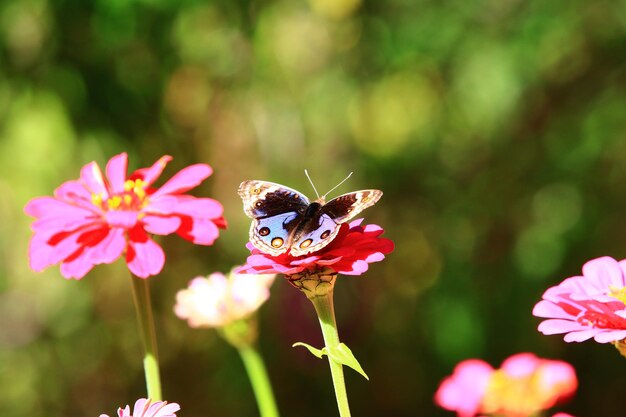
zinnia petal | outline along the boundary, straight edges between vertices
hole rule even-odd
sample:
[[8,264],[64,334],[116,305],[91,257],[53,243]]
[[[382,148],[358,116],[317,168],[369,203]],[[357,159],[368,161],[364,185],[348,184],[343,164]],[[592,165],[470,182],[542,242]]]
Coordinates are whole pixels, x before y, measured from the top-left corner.
[[146,184],[148,186],[152,185],[161,174],[166,166],[172,159],[172,157],[168,155],[165,155],[155,162],[151,167],[139,169],[131,174],[130,179],[142,179]]
[[162,270],[165,260],[165,256],[161,247],[148,237],[144,230],[139,227],[136,227],[129,232],[129,239],[126,258],[126,261],[131,272],[135,275],[141,278],[146,278],[152,275],[156,275]]
[[128,159],[126,153],[122,153],[117,155],[110,159],[106,166],[106,173],[109,183],[111,192],[114,194],[118,194],[124,192],[124,183],[126,180],[127,167]]
[[181,220],[179,217],[171,216],[167,217],[149,215],[144,217],[141,221],[144,226],[145,230],[150,233],[161,235],[167,235],[173,233],[178,230],[181,224]]
[[197,186],[208,177],[212,174],[212,168],[206,164],[194,164],[183,169],[176,174],[155,192],[152,196],[154,198],[168,194],[176,194],[185,192]]
[[99,167],[97,163],[91,162],[83,167],[81,170],[81,179],[82,181],[90,192],[95,195],[100,195],[104,198],[109,198],[109,192],[104,179],[102,172]]

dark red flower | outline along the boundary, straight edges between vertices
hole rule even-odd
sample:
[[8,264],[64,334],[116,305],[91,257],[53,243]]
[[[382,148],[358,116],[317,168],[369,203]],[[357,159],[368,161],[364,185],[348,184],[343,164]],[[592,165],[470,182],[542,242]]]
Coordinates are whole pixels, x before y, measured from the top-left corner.
[[346,275],[360,275],[367,271],[369,263],[382,261],[386,255],[394,250],[394,244],[391,240],[379,237],[384,231],[380,226],[372,224],[361,226],[362,219],[353,220],[350,224],[342,224],[339,232],[334,241],[317,252],[297,257],[286,254],[273,256],[264,253],[249,243],[245,246],[251,251],[246,264],[239,268],[236,273],[259,274],[273,274],[278,273],[286,275],[291,275],[303,272],[311,272],[330,269],[338,273]]

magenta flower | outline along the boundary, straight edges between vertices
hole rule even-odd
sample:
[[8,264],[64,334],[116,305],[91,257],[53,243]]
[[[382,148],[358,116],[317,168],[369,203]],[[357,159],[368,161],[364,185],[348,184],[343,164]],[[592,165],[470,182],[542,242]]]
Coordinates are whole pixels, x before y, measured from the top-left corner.
[[536,304],[533,310],[535,316],[548,319],[540,323],[538,330],[546,335],[557,334],[565,334],[564,338],[565,342],[579,342],[593,338],[598,343],[617,342],[626,338],[626,260],[618,261],[609,257],[603,257],[587,262],[583,267],[583,276],[569,277],[559,284],[548,289],[543,295],[543,299]]
[[104,263],[111,263],[124,254],[130,271],[138,277],[145,278],[160,272],[164,264],[165,256],[160,246],[151,239],[150,234],[167,235],[175,232],[186,239],[200,245],[211,245],[219,235],[218,229],[226,226],[222,205],[214,199],[193,197],[184,193],[198,185],[213,172],[208,164],[196,164],[184,168],[159,188],[151,187],[170,160],[171,156],[164,156],[150,167],[137,170],[127,177],[127,153],[120,153],[107,162],[105,179],[97,163],[92,162],[82,167],[80,179],[65,182],[55,190],[54,197],[40,197],[32,199],[25,207],[25,213],[36,218],[31,227],[34,233],[29,246],[30,267],[37,272],[59,262],[61,273],[66,278],[80,279],[96,265]]
[[[455,368],[453,375],[444,379],[435,395],[435,401],[440,407],[457,412],[458,417],[474,417],[478,415],[496,415],[506,417],[527,417],[548,409],[557,403],[569,398],[573,395],[577,387],[577,379],[573,367],[565,362],[538,358],[533,353],[521,353],[510,357],[504,361],[500,369],[496,370],[482,360],[472,359],[461,362]],[[567,416],[561,413],[557,416]]]
[[369,263],[380,261],[395,248],[391,240],[379,237],[384,231],[380,226],[372,224],[361,226],[362,218],[347,224],[342,224],[339,232],[332,242],[317,252],[297,257],[286,254],[275,256],[263,253],[248,242],[247,247],[252,254],[247,258],[247,264],[236,270],[237,273],[260,274],[277,274],[292,275],[304,272],[310,272],[318,270],[330,269],[335,272],[347,275],[359,275],[367,271]]
[[[180,410],[180,406],[176,403],[167,403],[167,401],[157,401],[153,402],[149,399],[138,399],[135,403],[131,415],[130,407],[127,405],[124,409],[120,408],[118,410],[118,417],[176,417],[176,412]],[[109,417],[109,416],[101,413],[100,417]]]

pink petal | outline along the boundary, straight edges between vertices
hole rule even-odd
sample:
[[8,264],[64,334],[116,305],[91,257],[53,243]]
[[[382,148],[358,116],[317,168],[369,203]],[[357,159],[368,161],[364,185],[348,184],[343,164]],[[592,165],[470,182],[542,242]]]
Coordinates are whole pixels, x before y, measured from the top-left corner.
[[176,403],[170,403],[166,405],[160,410],[160,413],[156,416],[154,417],[176,417],[174,413],[180,410],[180,406]]
[[489,380],[494,371],[490,365],[480,360],[467,360],[458,364],[455,368],[453,375],[447,378],[442,382],[435,395],[435,402],[442,407],[449,410],[457,412],[459,417],[474,417],[478,411],[483,397],[486,391]]
[[128,158],[125,152],[112,157],[109,161],[106,166],[106,174],[111,188],[112,194],[121,194],[124,190],[124,182],[126,181],[126,177]]
[[589,339],[593,337],[601,331],[597,329],[591,329],[589,330],[585,330],[567,333],[564,337],[564,341],[569,343],[570,342],[581,342]]
[[185,217],[177,233],[183,238],[191,241],[196,244],[205,245],[212,245],[219,235],[219,229],[210,219],[196,219],[188,217]]
[[89,256],[91,261],[95,264],[111,263],[118,259],[122,254],[126,246],[125,230],[120,228],[114,228],[109,230],[108,235],[99,243],[95,246],[89,249]]
[[569,314],[562,309],[562,308],[550,301],[541,300],[533,307],[532,314],[537,317],[553,318],[558,319],[558,318],[565,319],[571,319],[572,315]]
[[93,211],[80,207],[75,206],[53,198],[54,197],[39,197],[31,200],[27,203],[24,209],[26,214],[36,218],[65,217],[85,218],[93,215]]
[[194,164],[183,169],[176,174],[155,192],[151,195],[154,198],[168,194],[182,193],[195,187],[201,183],[205,179],[212,174],[212,170],[210,166],[206,164]]
[[144,226],[144,229],[149,233],[161,235],[167,235],[177,231],[181,224],[181,218],[174,216],[167,217],[148,215],[143,217],[141,221]]
[[223,206],[216,200],[209,198],[197,198],[190,196],[184,196],[187,197],[183,199],[179,198],[179,202],[175,209],[177,213],[187,215],[192,217],[207,218],[215,218],[223,215]]
[[146,235],[142,229],[136,227],[130,235],[129,243],[127,251],[126,261],[131,272],[135,275],[141,278],[146,278],[152,275],[158,274],[163,268],[165,260],[165,256],[162,248]]
[[66,232],[77,230],[91,224],[96,225],[105,223],[94,216],[81,218],[67,217],[59,216],[57,217],[45,217],[35,221],[31,225],[32,230],[38,233],[44,233],[49,237],[57,233]]
[[148,408],[150,405],[150,400],[141,398],[143,399],[138,399],[135,403],[133,409],[133,416],[136,416],[143,417],[145,412]]
[[501,368],[503,370],[510,376],[519,378],[527,376],[535,372],[542,362],[537,356],[531,353],[522,353],[511,356],[502,363]]
[[60,269],[61,275],[68,279],[72,278],[76,279],[80,279],[84,277],[95,265],[91,262],[88,256],[80,255],[70,261],[61,263]]
[[599,343],[607,343],[622,340],[626,338],[626,330],[606,330],[595,335],[594,340]]
[[549,319],[545,320],[539,324],[538,329],[540,332],[546,335],[559,334],[575,331],[587,329],[588,327],[581,324],[575,321],[558,319]]
[[55,198],[70,203],[76,204],[80,206],[92,210],[96,209],[91,201],[92,195],[80,181],[67,181],[55,189],[54,194]]
[[118,417],[131,417],[130,409],[128,405],[123,409],[121,408],[118,409]]
[[104,178],[100,169],[96,162],[91,162],[83,167],[81,170],[81,180],[85,186],[92,194],[101,195],[103,199],[109,198],[109,192],[105,183]]
[[105,219],[108,225],[112,227],[118,227],[126,229],[131,229],[136,225],[138,221],[138,217],[139,213],[135,211],[117,210],[112,210],[105,213]]
[[82,245],[77,242],[79,234],[75,233],[58,242],[55,246],[47,244],[49,238],[43,235],[34,235],[29,244],[29,267],[38,273],[47,267],[55,264],[65,259],[77,251]]
[[166,166],[168,162],[172,160],[172,157],[168,155],[165,155],[155,162],[151,167],[139,169],[132,173],[130,177],[131,179],[135,179],[139,178],[143,180],[146,184],[148,186],[152,185],[157,178],[159,177]]

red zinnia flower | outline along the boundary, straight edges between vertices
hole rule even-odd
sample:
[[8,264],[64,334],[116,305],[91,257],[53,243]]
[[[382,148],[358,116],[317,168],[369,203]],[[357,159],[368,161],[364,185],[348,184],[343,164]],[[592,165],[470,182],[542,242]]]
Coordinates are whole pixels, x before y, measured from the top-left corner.
[[143,278],[159,273],[164,265],[165,257],[162,248],[150,238],[149,234],[167,235],[175,232],[196,244],[211,245],[219,235],[218,229],[226,226],[222,205],[214,199],[193,197],[184,193],[198,185],[212,173],[212,168],[206,164],[197,164],[184,168],[159,188],[151,187],[172,157],[165,155],[150,167],[137,170],[127,178],[127,153],[122,153],[112,158],[106,165],[106,180],[97,163],[91,162],[82,168],[79,180],[65,182],[55,190],[54,197],[40,197],[32,199],[25,207],[25,213],[38,219],[31,226],[34,233],[29,246],[29,258],[31,269],[38,271],[57,263],[61,264],[61,273],[64,277],[80,279],[97,264],[112,263],[124,253],[129,269],[134,275]]
[[379,237],[384,231],[380,226],[372,224],[361,226],[362,218],[347,224],[342,224],[339,232],[332,242],[317,252],[297,257],[292,256],[288,253],[275,256],[265,254],[250,243],[246,245],[252,254],[247,258],[247,264],[237,269],[236,273],[259,274],[277,274],[292,275],[304,272],[311,272],[330,269],[335,272],[347,275],[359,275],[367,271],[369,263],[380,261],[395,248],[391,240]]

